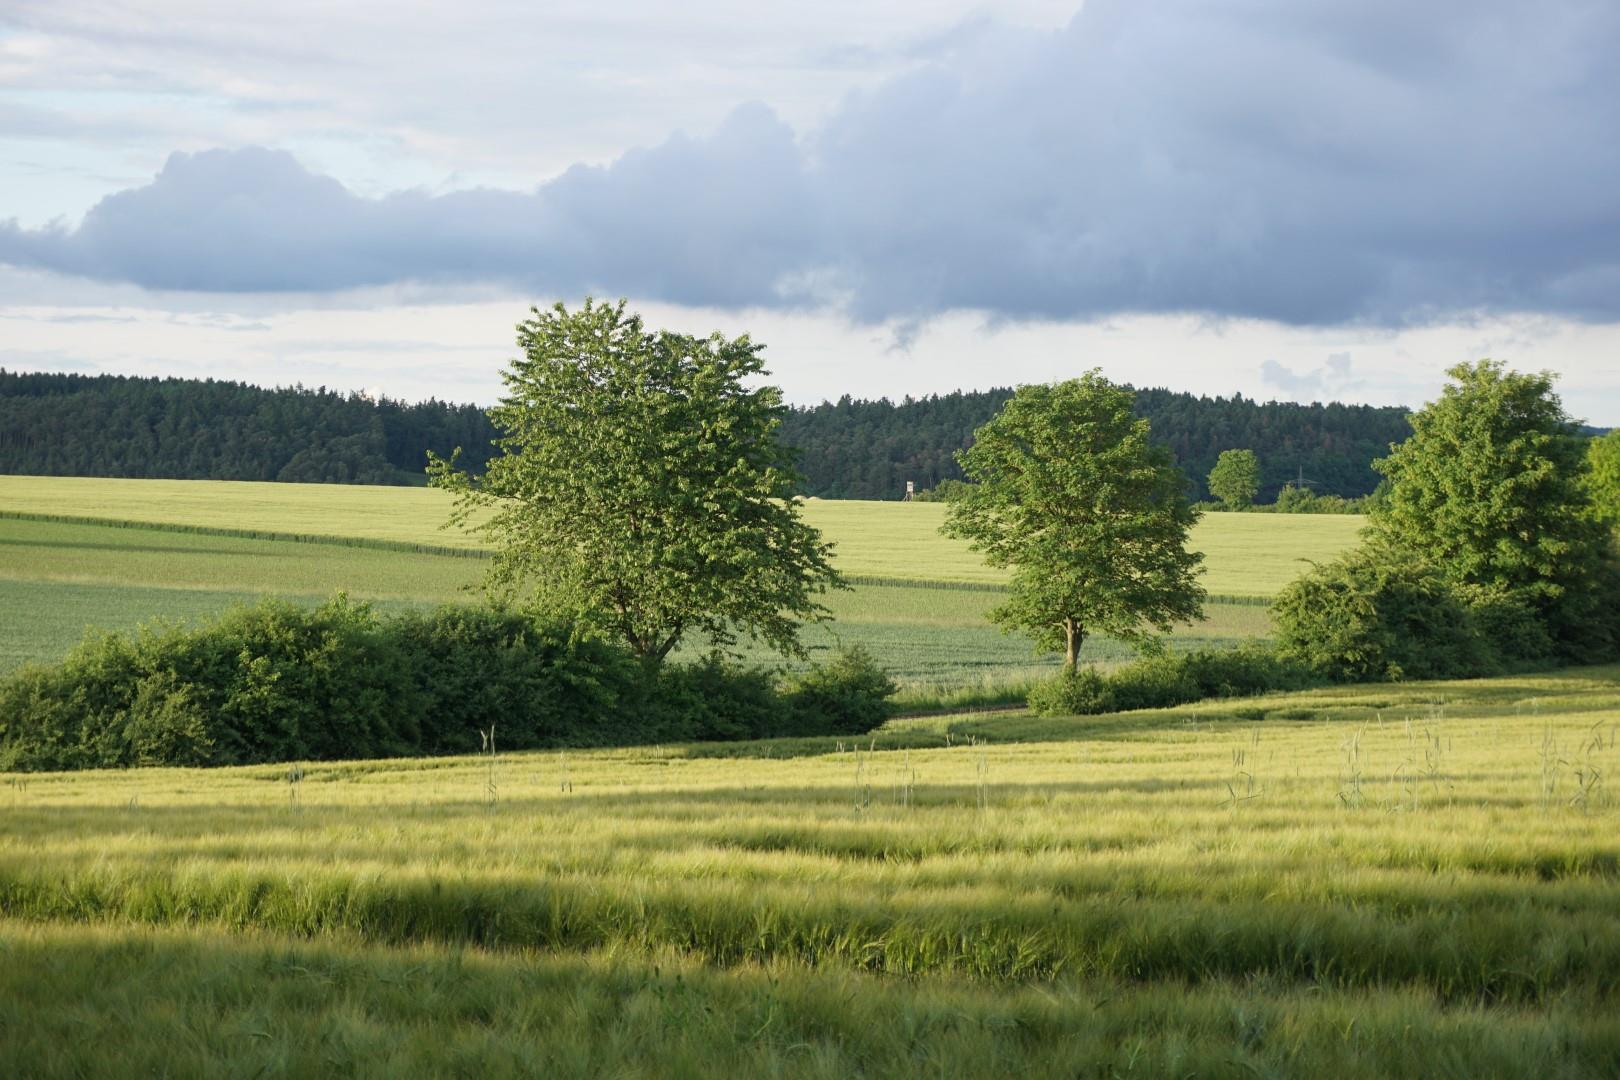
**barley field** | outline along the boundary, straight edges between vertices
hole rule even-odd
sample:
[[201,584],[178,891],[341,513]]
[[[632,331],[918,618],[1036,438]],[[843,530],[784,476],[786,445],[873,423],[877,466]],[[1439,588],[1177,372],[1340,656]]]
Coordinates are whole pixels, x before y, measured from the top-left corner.
[[702,1076],[1602,1076],[1620,1063],[1620,854],[1612,779],[1620,765],[1620,667],[1481,681],[1350,688],[1085,719],[984,716],[901,720],[858,742],[829,739],[197,771],[157,769],[4,778],[0,803],[0,1056],[17,1074]]

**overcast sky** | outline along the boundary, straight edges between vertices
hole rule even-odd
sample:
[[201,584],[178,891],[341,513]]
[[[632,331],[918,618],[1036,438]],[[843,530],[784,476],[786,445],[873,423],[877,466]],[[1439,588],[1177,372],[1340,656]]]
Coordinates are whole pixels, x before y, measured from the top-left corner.
[[774,5],[748,3],[316,2],[222,5],[204,0],[6,0],[0,7],[0,367],[195,375],[489,401],[528,304],[624,295],[658,325],[754,334],[791,399],[912,394],[1064,377],[1096,365],[1118,379],[1208,393],[1417,404],[1434,394],[1448,365],[1487,355],[1557,373],[1570,411],[1601,425],[1620,424],[1620,64],[1620,3],[1586,2],[1205,0]]

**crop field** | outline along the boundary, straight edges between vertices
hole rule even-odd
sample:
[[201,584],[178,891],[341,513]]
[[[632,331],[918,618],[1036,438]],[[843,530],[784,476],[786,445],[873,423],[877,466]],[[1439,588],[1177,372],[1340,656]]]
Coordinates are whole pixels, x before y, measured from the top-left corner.
[[1095,718],[957,717],[896,721],[873,737],[305,766],[296,783],[284,767],[13,776],[0,793],[0,1058],[22,1075],[398,1075],[410,1071],[473,1075],[1610,1076],[1620,1055],[1620,849],[1612,778],[1620,774],[1620,667],[1483,681],[1351,688]]
[[[316,603],[339,589],[386,607],[468,599],[484,572],[484,559],[451,553],[433,524],[445,510],[439,493],[399,488],[334,489],[314,486],[145,481],[0,479],[0,514],[51,513],[64,521],[0,516],[0,672],[60,658],[92,626],[123,631],[156,617],[188,622],[266,593]],[[958,548],[933,533],[934,524],[914,536],[923,561],[903,561],[883,517],[893,511],[939,513],[936,505],[810,503],[810,511],[836,510],[828,527],[843,536],[840,559],[889,572],[826,598],[833,620],[804,632],[813,655],[839,644],[868,647],[919,700],[940,701],[959,691],[981,700],[1017,690],[1053,664],[1052,658],[1036,656],[1025,638],[1003,634],[985,621],[984,613],[1001,599],[994,584],[919,577],[933,570],[928,560]],[[1205,621],[1177,631],[1177,645],[1190,648],[1268,634],[1266,608],[1256,602],[1214,602]],[[361,508],[378,492],[400,501],[402,517],[421,512],[419,525],[387,534],[364,510],[345,515],[337,499],[351,489]],[[221,534],[226,529],[303,536],[322,535],[389,547]],[[1089,658],[1107,661],[1125,659],[1129,649],[1100,638],[1087,645]],[[315,507],[282,519],[267,509],[301,501]],[[98,524],[97,520],[161,522],[165,529]],[[128,494],[152,484],[146,510]],[[764,651],[752,650],[749,661],[772,662]],[[437,552],[404,547],[419,542]]]
[[[474,548],[477,541],[460,532],[442,529],[451,501],[444,492],[420,488],[257,483],[0,476],[0,512],[21,513],[262,531],[290,535],[351,537],[439,547]],[[805,518],[837,545],[835,565],[851,577],[920,581],[997,583],[1004,580],[1003,572],[986,567],[964,544],[937,534],[946,509],[942,504],[811,500],[805,504]],[[1353,546],[1364,519],[1349,515],[1253,515],[1209,513],[1194,530],[1192,546],[1206,555],[1205,587],[1213,596],[1268,597],[1306,569],[1306,560],[1324,561]]]

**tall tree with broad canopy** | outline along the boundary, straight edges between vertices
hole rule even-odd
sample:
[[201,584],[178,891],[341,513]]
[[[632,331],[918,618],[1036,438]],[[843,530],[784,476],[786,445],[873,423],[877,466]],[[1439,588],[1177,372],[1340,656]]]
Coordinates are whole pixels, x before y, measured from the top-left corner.
[[1207,482],[1211,494],[1230,509],[1238,509],[1251,505],[1258,492],[1260,483],[1260,461],[1254,451],[1246,449],[1231,449],[1222,452],[1208,475]]
[[503,375],[506,394],[492,411],[500,452],[480,479],[458,470],[453,459],[430,462],[430,482],[458,495],[451,524],[467,525],[493,542],[494,556],[486,584],[491,591],[546,615],[570,618],[619,639],[651,666],[658,666],[688,634],[702,634],[715,649],[735,645],[739,631],[791,656],[805,653],[797,637],[800,622],[826,617],[818,596],[843,582],[830,564],[831,548],[801,516],[794,492],[800,478],[777,435],[785,410],[777,388],[749,384],[764,372],[760,346],[748,338],[696,337],[665,331],[649,332],[623,301],[608,305],[588,299],[580,309],[535,310],[516,328],[521,354]]
[[1165,448],[1149,440],[1149,423],[1132,415],[1133,391],[1107,381],[1095,369],[1080,378],[1052,385],[1023,385],[957,458],[971,483],[954,492],[942,532],[964,539],[993,566],[1012,567],[1011,596],[989,616],[1006,629],[1030,632],[1039,648],[1063,651],[1067,670],[1074,671],[1084,639],[1099,632],[1151,649],[1174,623],[1201,617],[1205,593],[1196,580],[1202,556],[1187,550],[1188,532],[1199,516],[1184,497],[1184,481]]
[[1453,366],[1441,397],[1412,416],[1413,435],[1373,465],[1391,481],[1387,499],[1372,509],[1369,538],[1401,553],[1423,559],[1476,599],[1500,598],[1525,607],[1540,618],[1568,657],[1600,655],[1617,630],[1611,605],[1616,581],[1609,530],[1593,508],[1586,445],[1553,389],[1552,373],[1516,373],[1495,360]]

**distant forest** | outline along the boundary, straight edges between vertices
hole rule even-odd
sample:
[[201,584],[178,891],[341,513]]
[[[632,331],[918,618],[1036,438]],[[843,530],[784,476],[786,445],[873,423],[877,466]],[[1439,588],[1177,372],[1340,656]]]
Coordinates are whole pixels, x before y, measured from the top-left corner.
[[[164,378],[9,373],[0,368],[0,473],[388,484],[421,483],[428,449],[444,455],[460,445],[464,464],[480,471],[491,455],[495,429],[479,407],[434,401],[412,404],[320,389],[264,389],[234,382]],[[1379,479],[1369,464],[1411,433],[1405,409],[1336,404],[1259,403],[1239,396],[1210,398],[1160,389],[1139,390],[1136,408],[1173,452],[1195,497],[1205,496],[1205,478],[1222,449],[1252,448],[1263,462],[1263,501],[1286,483],[1302,477],[1317,491],[1351,497],[1370,493]],[[830,498],[895,499],[912,480],[920,491],[961,476],[952,457],[1011,395],[1011,388],[892,401],[852,399],[791,410],[784,423],[784,442],[799,449],[806,494]]]
[[445,454],[463,446],[462,461],[480,472],[492,454],[496,431],[481,408],[435,401],[413,404],[321,389],[266,389],[229,381],[60,374],[17,374],[0,369],[0,473],[46,475],[381,484],[423,484],[427,450]]
[[[1150,421],[1152,433],[1170,448],[1195,498],[1207,497],[1206,477],[1223,449],[1252,449],[1262,464],[1261,501],[1268,501],[1283,485],[1303,478],[1315,492],[1350,497],[1371,494],[1379,480],[1370,463],[1411,434],[1405,408],[1338,404],[1259,403],[1241,396],[1211,398],[1162,389],[1138,390],[1135,410]],[[972,431],[990,419],[1013,393],[1009,387],[979,392],[961,392],[895,402],[845,398],[811,408],[793,410],[784,425],[785,442],[800,448],[809,493],[830,498],[899,498],[908,479],[922,491],[944,480],[962,478],[952,454],[969,443]]]

